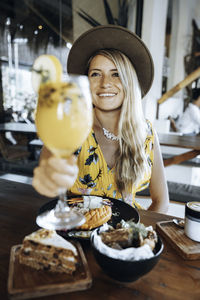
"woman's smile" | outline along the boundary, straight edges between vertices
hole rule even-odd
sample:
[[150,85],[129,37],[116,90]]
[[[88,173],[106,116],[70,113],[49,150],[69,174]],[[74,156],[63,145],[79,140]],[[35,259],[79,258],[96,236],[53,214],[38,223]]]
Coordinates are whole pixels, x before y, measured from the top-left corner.
[[112,97],[116,95],[116,93],[101,93],[97,94],[99,97]]

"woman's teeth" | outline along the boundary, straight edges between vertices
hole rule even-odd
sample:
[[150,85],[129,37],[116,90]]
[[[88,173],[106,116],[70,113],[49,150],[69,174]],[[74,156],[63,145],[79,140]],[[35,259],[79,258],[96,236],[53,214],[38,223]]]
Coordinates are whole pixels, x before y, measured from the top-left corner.
[[102,93],[98,95],[101,97],[112,97],[116,95],[113,93]]

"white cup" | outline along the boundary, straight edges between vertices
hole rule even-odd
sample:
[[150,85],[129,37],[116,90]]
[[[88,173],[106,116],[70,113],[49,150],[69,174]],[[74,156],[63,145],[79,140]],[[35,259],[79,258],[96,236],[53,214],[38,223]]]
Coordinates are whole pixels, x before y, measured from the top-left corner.
[[200,242],[200,202],[188,202],[185,207],[185,226],[184,228],[186,236],[195,241]]

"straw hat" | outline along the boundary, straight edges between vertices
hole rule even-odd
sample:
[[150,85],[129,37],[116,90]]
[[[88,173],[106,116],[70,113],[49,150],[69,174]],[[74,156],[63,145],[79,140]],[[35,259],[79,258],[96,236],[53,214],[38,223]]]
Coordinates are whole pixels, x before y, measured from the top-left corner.
[[69,53],[68,58],[67,67],[68,73],[75,74],[85,75],[88,62],[89,58],[93,55],[99,50],[106,49],[115,49],[120,51],[126,55],[130,60],[135,68],[142,91],[143,96],[148,92],[152,84],[154,75],[154,67],[152,58],[150,53],[148,49],[144,43],[137,35],[125,28],[120,26],[112,25],[106,25],[104,26],[98,26],[91,29],[82,34],[74,43]]

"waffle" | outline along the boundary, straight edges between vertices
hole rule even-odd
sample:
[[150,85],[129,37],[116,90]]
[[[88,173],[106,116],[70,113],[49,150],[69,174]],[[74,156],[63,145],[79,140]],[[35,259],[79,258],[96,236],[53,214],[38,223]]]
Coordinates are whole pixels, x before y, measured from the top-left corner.
[[83,225],[79,227],[79,229],[88,230],[98,227],[109,221],[112,215],[112,211],[111,207],[107,205],[103,205],[102,207],[98,208],[92,209],[86,213],[84,215],[86,219],[86,221]]

